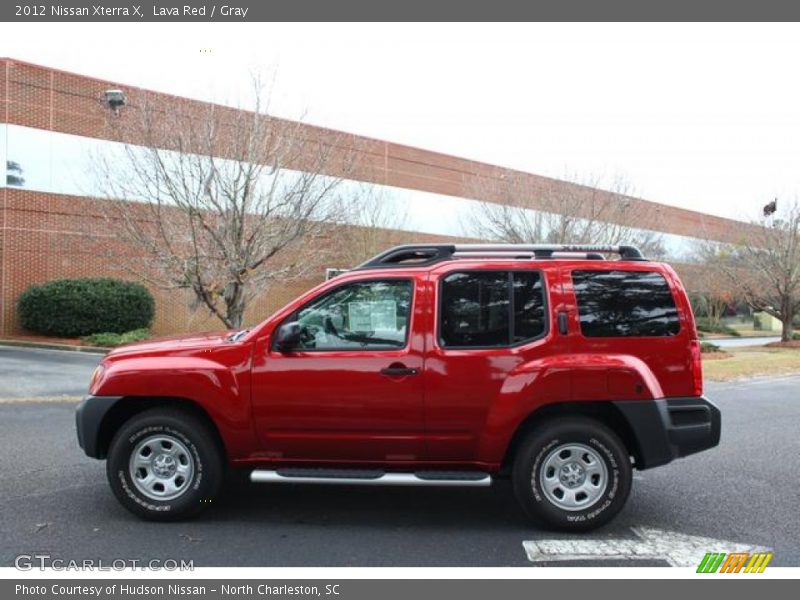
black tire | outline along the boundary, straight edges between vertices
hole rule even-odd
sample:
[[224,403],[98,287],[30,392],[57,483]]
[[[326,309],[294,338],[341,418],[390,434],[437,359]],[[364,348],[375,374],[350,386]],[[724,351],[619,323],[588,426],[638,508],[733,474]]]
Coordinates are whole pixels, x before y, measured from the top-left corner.
[[[526,513],[536,524],[564,531],[585,531],[597,528],[607,523],[623,508],[629,495],[632,481],[632,470],[629,453],[617,435],[610,429],[601,423],[592,419],[580,417],[568,417],[543,423],[528,435],[521,445],[515,457],[512,475],[512,481],[516,497]],[[597,492],[590,492],[600,494],[587,508],[574,507],[568,510],[556,504],[558,498],[550,499],[542,486],[543,471],[549,458],[555,455],[555,449],[570,444],[582,446],[594,451],[594,455],[602,460],[605,466],[605,485],[597,485]],[[551,495],[564,494],[567,486],[556,483],[558,487]],[[548,469],[549,477],[557,477],[559,473]],[[566,449],[564,456],[570,457],[570,452]]]
[[[224,477],[224,465],[223,454],[215,434],[203,420],[185,411],[167,408],[155,408],[135,415],[120,428],[112,439],[108,453],[106,468],[108,479],[113,492],[121,504],[135,515],[150,520],[165,521],[185,519],[196,515],[211,504],[216,497]],[[147,497],[132,480],[131,467],[131,456],[138,445],[153,436],[164,436],[179,441],[188,452],[192,466],[192,475],[182,481],[178,497],[164,500]]]

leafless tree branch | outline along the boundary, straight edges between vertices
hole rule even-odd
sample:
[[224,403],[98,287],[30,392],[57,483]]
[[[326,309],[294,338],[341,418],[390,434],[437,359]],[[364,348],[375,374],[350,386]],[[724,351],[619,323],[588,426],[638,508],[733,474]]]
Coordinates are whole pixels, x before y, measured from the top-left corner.
[[754,227],[748,228],[739,243],[732,245],[709,244],[706,251],[707,265],[725,275],[730,283],[736,287],[755,310],[766,312],[782,322],[782,341],[791,341],[793,333],[792,321],[800,312],[800,202],[796,200],[773,216],[763,217],[751,222]]
[[304,125],[273,118],[265,111],[270,96],[254,78],[255,110],[243,111],[188,102],[168,114],[157,104],[146,100],[129,113],[126,121],[117,125],[119,138],[126,142],[120,156],[96,157],[95,174],[108,201],[108,223],[130,251],[115,257],[119,264],[162,289],[192,289],[196,306],[203,306],[229,328],[240,328],[248,302],[267,291],[274,281],[301,277],[320,266],[330,248],[331,228],[351,218],[354,202],[342,184],[355,165],[356,153],[352,151],[349,136],[318,130],[318,135]]
[[556,243],[631,244],[639,246],[648,255],[658,257],[664,254],[662,235],[652,229],[657,226],[658,213],[630,199],[630,185],[622,178],[614,178],[603,191],[603,181],[598,177],[571,177],[578,185],[562,185],[560,181],[544,187],[534,187],[524,174],[505,173],[497,177],[480,179],[469,192],[472,197],[492,199],[479,202],[478,208],[461,223],[465,235],[481,239],[502,241],[512,243]]

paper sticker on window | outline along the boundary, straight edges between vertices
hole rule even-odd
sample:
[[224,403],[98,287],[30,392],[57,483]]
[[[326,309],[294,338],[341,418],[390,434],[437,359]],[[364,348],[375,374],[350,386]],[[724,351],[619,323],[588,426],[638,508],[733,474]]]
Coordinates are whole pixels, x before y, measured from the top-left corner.
[[381,300],[383,301],[362,302],[348,302],[349,331],[362,331],[397,330],[397,305],[395,301],[391,300]]

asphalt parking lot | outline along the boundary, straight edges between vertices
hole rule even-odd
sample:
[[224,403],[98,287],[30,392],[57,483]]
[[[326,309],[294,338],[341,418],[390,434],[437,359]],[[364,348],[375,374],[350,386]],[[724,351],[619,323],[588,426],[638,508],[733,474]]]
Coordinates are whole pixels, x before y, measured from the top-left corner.
[[[638,543],[644,531],[656,532],[662,544],[676,546],[685,536],[702,536],[697,549],[716,541],[769,547],[775,553],[771,565],[800,566],[800,538],[797,425],[800,420],[800,376],[707,385],[707,393],[723,410],[723,433],[720,448],[637,474],[629,504],[613,523],[590,535],[572,536],[538,530],[527,524],[505,481],[487,489],[379,488],[230,484],[221,500],[195,521],[161,524],[140,521],[120,507],[106,485],[104,463],[84,457],[75,440],[72,401],[30,402],[31,390],[44,389],[49,397],[81,395],[98,356],[69,354],[59,369],[56,358],[28,351],[0,349],[0,430],[0,566],[12,566],[18,554],[46,553],[58,559],[191,559],[198,566],[535,566],[523,545],[556,539],[566,554],[572,542],[596,540],[605,557],[576,562],[561,559],[552,564],[668,565],[657,553],[637,560],[614,553],[615,544]],[[8,372],[41,360],[34,383]],[[23,381],[22,401],[10,399],[10,381]]]
[[0,398],[26,398],[41,397],[56,398],[65,396],[78,397],[85,395],[89,380],[93,371],[102,358],[103,355],[79,352],[5,346],[0,345]]

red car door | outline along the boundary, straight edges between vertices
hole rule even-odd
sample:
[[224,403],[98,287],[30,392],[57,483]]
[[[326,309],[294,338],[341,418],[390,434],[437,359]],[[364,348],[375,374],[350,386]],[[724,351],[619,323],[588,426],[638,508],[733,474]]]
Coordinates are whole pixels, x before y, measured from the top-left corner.
[[[430,331],[425,376],[429,460],[461,462],[497,462],[502,458],[509,424],[514,427],[518,402],[513,399],[521,387],[534,377],[529,373],[516,377],[516,370],[531,361],[548,356],[563,354],[566,350],[566,338],[558,333],[555,324],[562,308],[559,302],[560,274],[556,269],[520,268],[519,263],[496,263],[464,265],[444,265],[434,271],[431,282],[436,294],[436,326]],[[560,392],[569,395],[568,371],[552,370],[542,374],[536,386],[536,401],[545,402]],[[502,426],[492,418],[491,411],[498,406],[505,421]],[[490,439],[496,441],[490,449],[486,445]]]
[[[366,273],[360,277],[347,279],[322,291],[276,325],[268,336],[255,345],[252,374],[252,405],[256,428],[262,443],[262,458],[278,461],[380,463],[420,460],[424,447],[424,426],[422,381],[424,338],[419,332],[426,315],[423,289],[413,276],[383,276]],[[302,342],[292,350],[282,351],[275,346],[274,337],[280,325],[287,322],[299,322],[302,332]]]

